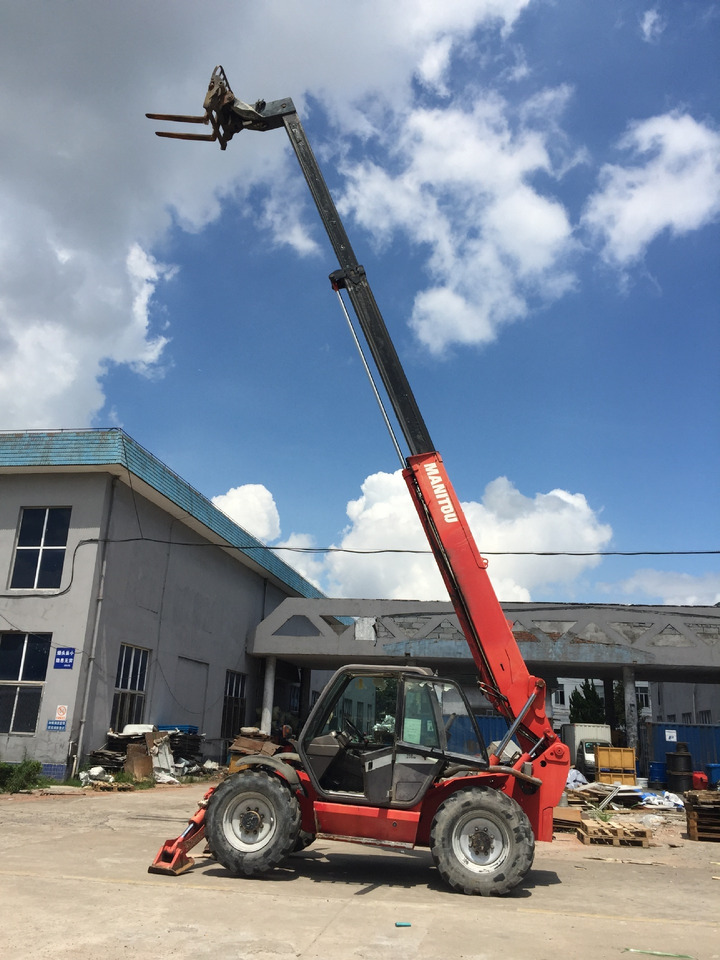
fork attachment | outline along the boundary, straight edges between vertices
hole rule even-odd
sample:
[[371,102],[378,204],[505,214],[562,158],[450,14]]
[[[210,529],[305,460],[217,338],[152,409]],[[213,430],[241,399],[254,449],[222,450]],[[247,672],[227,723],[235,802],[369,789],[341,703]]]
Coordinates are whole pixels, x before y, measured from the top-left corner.
[[207,806],[209,799],[217,788],[213,787],[208,790],[201,802],[198,810],[189,821],[188,826],[180,836],[166,841],[153,862],[148,868],[148,873],[176,876],[182,874],[194,865],[194,859],[187,856],[188,851],[198,844],[203,838],[205,834],[205,818]]
[[212,74],[203,105],[205,113],[201,116],[146,113],[146,118],[164,121],[197,124],[211,124],[212,133],[200,134],[185,132],[155,131],[157,136],[167,138],[200,141],[219,141],[221,149],[225,150],[228,143],[236,133],[244,129],[266,130],[282,125],[282,116],[295,112],[292,101],[288,99],[268,104],[264,101],[260,100],[253,106],[236,99],[230,86],[222,66],[216,66]]

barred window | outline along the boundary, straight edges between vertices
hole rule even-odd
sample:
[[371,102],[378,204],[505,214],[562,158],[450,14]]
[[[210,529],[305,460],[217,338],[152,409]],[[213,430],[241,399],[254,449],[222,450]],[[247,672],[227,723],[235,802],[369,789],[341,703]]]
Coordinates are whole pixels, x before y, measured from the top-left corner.
[[237,736],[244,722],[245,710],[245,685],[246,675],[229,669],[226,673],[221,730],[221,739],[232,740]]
[[26,507],[22,509],[13,569],[10,585],[11,589],[54,589],[60,586],[66,550],[71,511],[70,507]]
[[12,733],[33,734],[36,730],[51,644],[51,634],[2,633],[0,637],[0,733]]
[[145,700],[145,688],[149,655],[149,650],[122,643],[120,649],[110,726],[115,732],[121,732],[126,724],[143,723]]

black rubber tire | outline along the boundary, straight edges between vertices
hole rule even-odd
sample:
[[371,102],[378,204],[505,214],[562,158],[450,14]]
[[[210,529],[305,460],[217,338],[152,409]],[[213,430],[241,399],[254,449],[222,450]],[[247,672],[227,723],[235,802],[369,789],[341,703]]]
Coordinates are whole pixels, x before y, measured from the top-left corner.
[[431,828],[430,843],[432,855],[438,870],[445,882],[453,889],[469,895],[496,896],[505,895],[522,881],[532,866],[534,855],[534,836],[528,818],[517,803],[499,790],[475,787],[459,790],[453,794],[438,808]]
[[292,852],[297,853],[302,851],[312,844],[315,840],[315,835],[304,830],[300,830]]
[[279,864],[295,847],[300,832],[301,812],[297,799],[278,777],[260,770],[247,770],[229,777],[216,790],[209,802],[206,817],[206,834],[209,846],[218,861],[234,875],[251,877],[267,872]]

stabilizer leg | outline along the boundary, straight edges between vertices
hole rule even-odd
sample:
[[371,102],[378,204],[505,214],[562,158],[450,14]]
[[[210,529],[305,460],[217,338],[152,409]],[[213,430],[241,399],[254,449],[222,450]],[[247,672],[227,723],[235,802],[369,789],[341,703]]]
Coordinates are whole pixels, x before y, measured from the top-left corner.
[[194,859],[188,856],[188,851],[198,844],[205,836],[205,817],[208,800],[217,788],[213,787],[205,795],[197,811],[189,821],[188,826],[179,837],[167,840],[161,848],[152,864],[148,868],[148,872],[165,875],[178,876],[192,867],[194,863]]

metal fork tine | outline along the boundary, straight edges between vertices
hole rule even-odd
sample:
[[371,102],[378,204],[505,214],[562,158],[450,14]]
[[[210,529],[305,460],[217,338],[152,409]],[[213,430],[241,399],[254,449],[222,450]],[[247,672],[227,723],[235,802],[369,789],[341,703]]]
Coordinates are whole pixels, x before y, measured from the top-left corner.
[[156,135],[163,138],[189,140],[200,141],[214,141],[218,138],[216,133],[202,135],[200,134],[185,133],[161,131],[156,131]]
[[179,122],[205,124],[208,122],[208,116],[175,115],[165,114],[146,113],[146,117],[150,119]]

